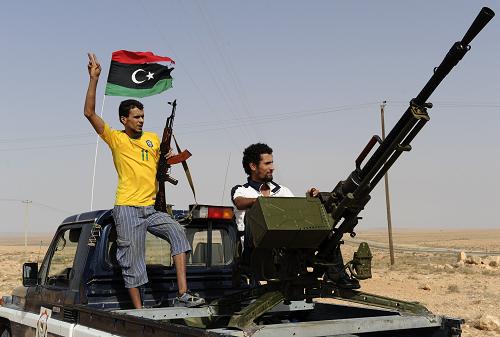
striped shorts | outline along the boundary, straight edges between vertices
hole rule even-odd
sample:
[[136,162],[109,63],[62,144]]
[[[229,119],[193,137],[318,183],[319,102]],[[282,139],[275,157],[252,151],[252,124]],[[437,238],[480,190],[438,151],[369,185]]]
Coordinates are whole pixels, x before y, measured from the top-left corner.
[[156,211],[153,206],[120,206],[116,205],[113,210],[113,216],[115,221],[117,236],[117,260],[122,269],[122,273],[125,283],[126,288],[134,288],[149,282],[146,271],[145,250],[146,231],[169,242],[171,246],[172,256],[192,250],[186,236],[183,227],[175,220],[165,213]]

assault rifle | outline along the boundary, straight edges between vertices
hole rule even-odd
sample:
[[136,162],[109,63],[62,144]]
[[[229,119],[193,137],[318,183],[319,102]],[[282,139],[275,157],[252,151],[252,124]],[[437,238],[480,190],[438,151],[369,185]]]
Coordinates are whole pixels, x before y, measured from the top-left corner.
[[165,190],[165,181],[177,186],[178,180],[170,175],[170,169],[172,165],[180,163],[187,160],[191,155],[190,151],[185,150],[167,159],[166,156],[172,150],[171,143],[173,135],[173,124],[175,116],[176,106],[176,100],[172,101],[167,103],[172,106],[171,115],[167,118],[160,146],[160,156],[158,164],[157,175],[156,177],[158,182],[158,191],[156,195],[155,204],[154,208],[158,211],[167,212],[167,208]]

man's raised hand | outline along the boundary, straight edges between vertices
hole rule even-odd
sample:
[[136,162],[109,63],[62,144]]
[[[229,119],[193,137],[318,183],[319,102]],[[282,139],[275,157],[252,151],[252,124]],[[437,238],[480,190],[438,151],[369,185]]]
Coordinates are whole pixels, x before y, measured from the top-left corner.
[[96,88],[101,69],[100,65],[94,53],[88,53],[89,62],[88,65],[88,70],[90,78],[85,100],[84,111],[84,115],[90,122],[98,134],[102,134],[104,131],[105,123],[100,116],[95,113]]
[[92,53],[88,53],[89,62],[88,65],[88,70],[90,77],[98,78],[100,74],[101,70],[101,67],[98,61],[96,56]]

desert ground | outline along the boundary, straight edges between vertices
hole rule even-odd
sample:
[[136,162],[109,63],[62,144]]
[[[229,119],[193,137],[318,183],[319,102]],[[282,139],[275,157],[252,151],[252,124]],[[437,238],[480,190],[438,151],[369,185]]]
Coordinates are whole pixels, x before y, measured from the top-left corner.
[[[355,250],[359,241],[366,241],[370,243],[373,256],[372,278],[361,282],[363,291],[410,301],[418,301],[434,313],[465,319],[462,337],[479,336],[500,336],[500,263],[500,230],[477,230],[473,231],[443,230],[400,230],[394,232],[395,264],[391,265],[389,252],[387,248],[387,233],[384,229],[370,231],[360,231],[354,240],[348,239],[342,249],[345,261],[349,260]],[[0,295],[9,294],[13,288],[20,284],[22,263],[26,260],[41,262],[51,238],[50,235],[30,235],[26,250],[24,244],[24,237],[20,236],[0,234]]]

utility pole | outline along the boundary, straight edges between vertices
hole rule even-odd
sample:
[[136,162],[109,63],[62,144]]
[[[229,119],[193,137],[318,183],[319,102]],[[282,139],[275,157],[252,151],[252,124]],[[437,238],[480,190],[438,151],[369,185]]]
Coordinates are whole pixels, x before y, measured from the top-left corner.
[[27,250],[28,234],[29,214],[29,205],[33,202],[30,200],[24,200],[21,202],[25,204],[25,218],[24,231],[24,235],[25,255],[25,260],[27,259],[27,255],[28,249]]
[[[387,214],[388,230],[389,244],[390,258],[391,266],[395,264],[393,243],[392,228],[391,214],[390,205],[389,188],[388,175],[387,171],[384,176],[385,186],[385,190],[386,204]],[[382,140],[386,139],[385,138],[385,133],[384,110],[387,102],[384,100],[380,106],[381,116],[381,120]]]

